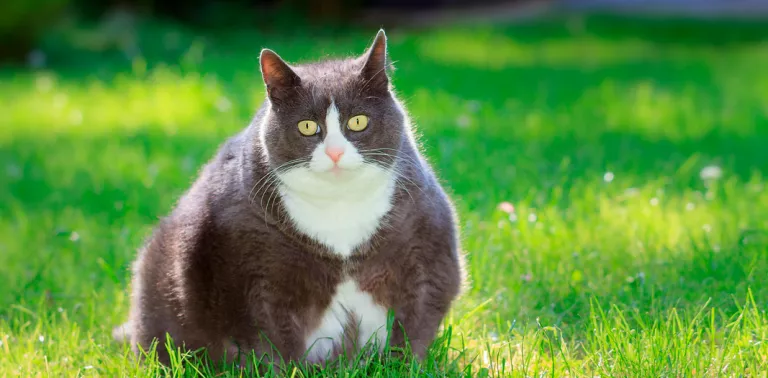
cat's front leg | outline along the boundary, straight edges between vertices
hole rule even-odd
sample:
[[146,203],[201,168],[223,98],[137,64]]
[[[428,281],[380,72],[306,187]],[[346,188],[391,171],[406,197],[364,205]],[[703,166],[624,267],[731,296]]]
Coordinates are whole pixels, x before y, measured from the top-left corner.
[[254,297],[249,301],[253,306],[249,327],[250,331],[246,335],[242,335],[245,344],[254,350],[257,356],[264,361],[269,361],[274,363],[298,361],[304,356],[305,348],[304,327],[300,320],[297,308],[285,298],[290,298],[287,294],[273,293],[266,295],[262,292],[260,296]]
[[402,273],[400,293],[394,307],[395,317],[391,337],[391,345],[402,348],[409,345],[413,353],[420,358],[424,357],[428,348],[436,336],[439,326],[459,292],[462,280],[462,268],[452,240],[440,241],[423,242],[410,248],[407,263]]

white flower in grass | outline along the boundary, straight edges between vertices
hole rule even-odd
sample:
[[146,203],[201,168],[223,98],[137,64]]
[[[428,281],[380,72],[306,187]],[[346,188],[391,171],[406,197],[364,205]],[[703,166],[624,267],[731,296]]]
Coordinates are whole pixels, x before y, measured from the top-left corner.
[[723,173],[722,169],[718,166],[714,165],[710,165],[703,168],[700,172],[700,179],[707,181],[711,181],[719,179],[722,177]]
[[608,183],[612,182],[614,178],[614,176],[613,172],[609,172],[606,172],[603,177],[603,180]]

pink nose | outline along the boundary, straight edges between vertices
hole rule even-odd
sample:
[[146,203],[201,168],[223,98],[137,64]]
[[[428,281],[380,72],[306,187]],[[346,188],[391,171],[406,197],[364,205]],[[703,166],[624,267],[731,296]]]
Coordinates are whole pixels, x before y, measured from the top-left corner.
[[334,163],[338,163],[338,162],[345,151],[341,148],[335,147],[326,147],[325,152],[331,159]]

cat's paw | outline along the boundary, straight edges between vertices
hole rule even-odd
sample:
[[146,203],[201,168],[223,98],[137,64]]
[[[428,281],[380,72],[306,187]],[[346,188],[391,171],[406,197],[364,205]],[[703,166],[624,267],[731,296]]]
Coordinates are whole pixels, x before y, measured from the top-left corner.
[[331,338],[318,338],[306,353],[306,361],[312,364],[322,364],[326,361],[331,358],[336,348],[335,341]]

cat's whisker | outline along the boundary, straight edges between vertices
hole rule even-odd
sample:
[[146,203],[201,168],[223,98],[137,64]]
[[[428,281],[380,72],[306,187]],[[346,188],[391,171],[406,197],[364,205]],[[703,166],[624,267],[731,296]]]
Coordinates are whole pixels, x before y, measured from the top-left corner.
[[252,201],[258,193],[258,191],[254,192],[258,184],[268,176],[270,172],[266,172],[268,173],[266,174],[260,178],[257,182],[253,184],[248,194],[247,199],[248,197],[248,201],[252,206]]
[[[260,187],[259,184],[264,185],[263,183],[271,177],[274,173],[272,170],[270,170],[264,174],[253,186],[249,194],[249,200],[252,200],[258,193],[261,189],[261,185]],[[258,185],[259,187],[260,188],[256,189]]]
[[[276,202],[277,204],[277,198],[274,197],[279,197],[278,189],[274,188],[268,199],[266,207],[264,209],[265,212],[269,213],[270,217],[272,213],[272,209],[270,206],[270,202],[271,204],[273,198],[275,198],[275,202],[272,205],[273,207]],[[278,219],[278,223],[279,225],[279,221]],[[279,213],[278,216],[279,218]]]
[[433,204],[434,200],[432,196],[426,193],[426,191],[410,179],[402,175],[399,175],[398,178],[399,180],[400,178],[404,179],[410,183],[415,187],[423,194],[423,198],[424,198],[429,202]]
[[388,157],[392,158],[394,163],[400,162],[405,163],[410,165],[417,170],[419,170],[421,166],[421,163],[409,157],[402,156],[398,156],[386,153],[365,153],[364,156],[377,156]]
[[[271,169],[258,181],[254,184],[254,188],[260,183],[264,180],[267,179],[273,175],[278,174],[295,166],[305,162],[308,158],[304,157],[285,162],[276,168]],[[261,188],[256,191],[256,195]],[[262,186],[264,185],[262,182]]]
[[[267,189],[273,188],[274,184],[278,183],[280,179],[279,176],[280,173],[284,173],[275,170],[271,172],[267,175],[266,179],[267,180],[262,183],[260,188],[256,191],[257,195],[260,191],[264,190],[265,193]],[[262,194],[262,198],[263,196],[264,194]]]
[[370,161],[369,163],[380,166],[383,169],[389,169],[394,173],[396,182],[402,179],[403,180],[407,181],[422,192],[426,196],[424,197],[429,197],[424,190],[411,179],[406,176],[403,172],[396,168],[390,167],[383,165],[378,162],[374,161]]
[[359,151],[360,154],[365,156],[366,155],[374,156],[375,155],[389,156],[395,158],[404,158],[402,159],[408,158],[399,155],[387,152],[384,148],[380,150],[375,150]]
[[[259,203],[260,210],[264,211],[265,224],[268,224],[267,216],[271,213],[270,202],[271,204],[274,197],[275,201],[272,206],[276,203],[279,196],[278,189],[276,184],[280,182],[279,174],[283,173],[297,166],[307,163],[309,160],[308,156],[288,161],[273,169],[271,169],[256,183],[261,182],[253,197],[255,197],[259,192],[263,190]],[[264,197],[268,192],[270,193],[267,199],[266,207],[264,204]],[[280,222],[279,215],[276,221]],[[250,200],[252,206],[254,205],[252,200]]]
[[[265,190],[260,200],[260,206],[263,211],[265,215],[265,218],[268,214],[269,216],[269,211],[267,209],[270,203],[270,202],[277,190],[272,186],[269,188],[272,190]],[[264,196],[267,196],[266,207],[264,204]]]
[[260,191],[265,190],[262,196],[262,201],[265,192],[266,194],[266,189],[271,187],[272,184],[274,184],[275,180],[279,178],[277,177],[278,171],[269,171],[262,179],[263,181],[260,180],[261,184],[254,194],[253,199],[257,196]]
[[412,159],[411,157],[400,154],[398,149],[390,148],[377,148],[375,149],[370,149],[357,151],[361,153],[361,154],[366,153],[380,152],[387,153],[384,151],[392,151],[395,153],[393,154],[389,154],[395,156],[402,158],[407,158]]
[[261,210],[264,214],[266,224],[267,223],[268,223],[267,219],[266,219],[268,215],[266,209],[264,205],[264,199],[266,195],[267,197],[267,205],[269,202],[269,200],[273,194],[274,194],[275,190],[274,186],[269,186],[270,189],[264,190],[260,198],[259,203],[259,210]]
[[390,157],[397,161],[398,160],[405,162],[406,162],[419,166],[419,162],[409,157],[390,154],[391,153],[381,152],[369,152],[371,153],[366,153],[362,155],[369,156],[379,156]]
[[[274,185],[273,185],[277,179],[277,178],[278,177],[274,176],[266,182],[271,183],[265,188],[273,189],[270,193],[270,198],[276,189]],[[265,189],[260,198],[260,202],[259,203],[260,209],[265,210],[264,204],[263,200],[268,191],[269,190]]]
[[253,196],[258,193],[258,189],[255,194],[254,191],[259,184],[264,180],[268,178],[274,171],[275,170],[269,169],[261,178],[254,183],[249,193],[248,197],[249,199]]
[[357,151],[362,153],[365,152],[371,152],[387,150],[398,152],[399,152],[399,150],[394,148],[386,148],[382,147],[382,148],[369,149],[361,150]]
[[[272,185],[279,180],[278,174],[286,171],[298,165],[305,163],[308,159],[304,157],[285,162],[276,168],[271,169],[259,180],[257,182],[249,194],[249,202],[253,207],[253,201],[258,194],[263,189],[265,189],[261,196],[260,205],[263,210],[263,198],[266,193],[266,188],[272,187]],[[254,188],[261,183],[258,189],[254,192]]]
[[[380,166],[385,169],[391,169],[396,177],[396,181],[402,180],[406,181],[418,189],[424,196],[428,201],[433,202],[432,197],[427,194],[425,190],[410,178],[405,175],[401,170],[396,167],[391,168],[384,166],[377,162],[373,161],[372,164],[376,164]],[[406,185],[400,185],[396,186],[407,191]],[[406,160],[402,160],[402,162],[410,164],[416,164]],[[407,193],[413,198],[410,192]],[[386,156],[391,156],[390,154]]]
[[412,202],[413,203],[415,204],[416,202],[414,198],[411,194],[409,190],[403,185],[397,185],[397,183],[396,182],[396,187],[401,189],[407,193],[410,198]]

